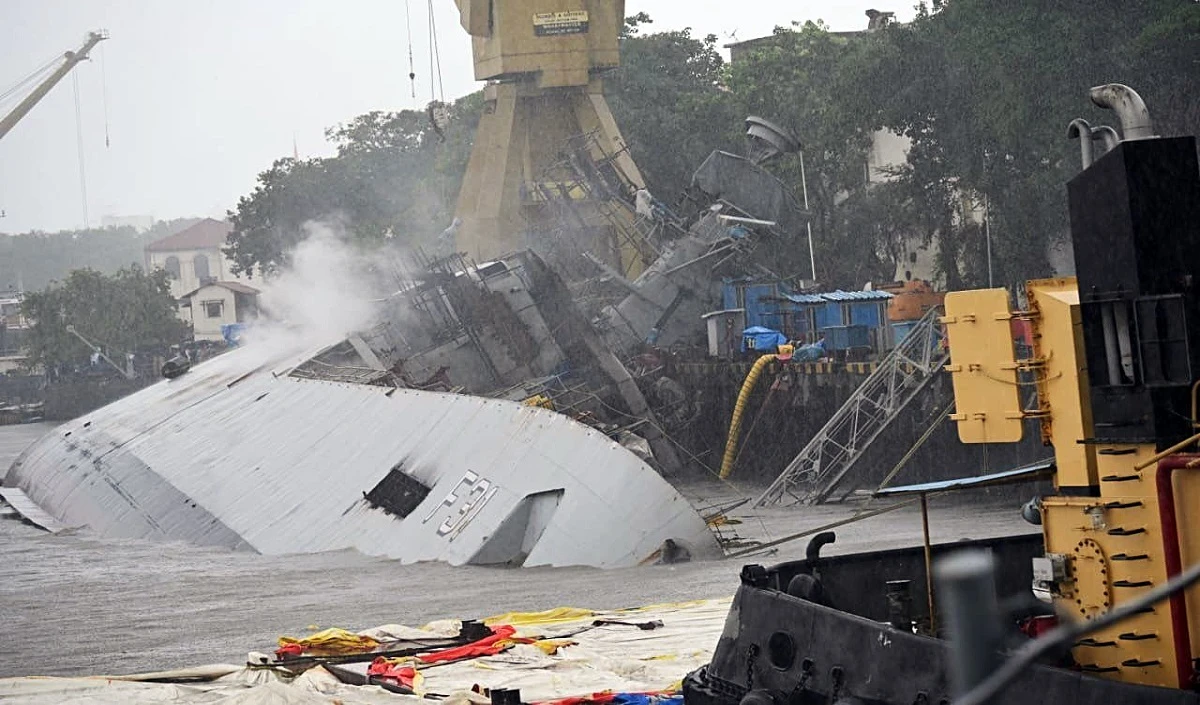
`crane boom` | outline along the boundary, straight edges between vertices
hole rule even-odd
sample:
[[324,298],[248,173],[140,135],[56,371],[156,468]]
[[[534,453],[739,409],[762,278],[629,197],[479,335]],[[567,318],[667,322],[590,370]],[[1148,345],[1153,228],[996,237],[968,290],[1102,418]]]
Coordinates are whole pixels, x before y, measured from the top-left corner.
[[80,62],[88,58],[89,52],[101,41],[108,38],[108,33],[104,30],[99,30],[88,34],[81,48],[73,52],[69,51],[64,53],[63,62],[54,72],[41,83],[11,112],[0,121],[0,139],[2,139],[48,92]]

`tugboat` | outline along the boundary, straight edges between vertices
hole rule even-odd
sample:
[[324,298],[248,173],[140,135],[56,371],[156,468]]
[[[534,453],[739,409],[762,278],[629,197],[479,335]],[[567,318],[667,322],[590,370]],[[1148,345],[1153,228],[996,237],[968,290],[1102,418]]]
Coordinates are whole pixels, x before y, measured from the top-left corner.
[[[1196,675],[1200,648],[1200,462],[1197,406],[1200,382],[1200,183],[1195,137],[1159,138],[1141,97],[1124,85],[1112,84],[1091,89],[1092,102],[1117,112],[1124,138],[1098,157],[1091,141],[1113,131],[1075,120],[1068,133],[1082,141],[1083,170],[1067,184],[1077,276],[1029,281],[1021,310],[1012,310],[1005,288],[948,293],[942,320],[948,332],[959,438],[966,443],[1018,441],[1027,418],[1038,421],[1043,441],[1054,448],[1054,461],[995,475],[906,488],[919,494],[1051,475],[1056,491],[1025,506],[1023,513],[1042,533],[994,540],[824,558],[819,550],[836,537],[830,532],[813,538],[805,558],[772,566],[747,565],[712,662],[687,676],[683,687],[688,705],[800,705],[810,703],[1148,703],[1200,703]],[[1017,359],[1011,333],[1013,321],[1026,321],[1032,333],[1032,355]],[[1023,409],[1018,389],[1029,384],[1037,390],[1037,405]],[[914,585],[926,591],[925,599],[913,599]],[[974,580],[974,599],[961,589]]]

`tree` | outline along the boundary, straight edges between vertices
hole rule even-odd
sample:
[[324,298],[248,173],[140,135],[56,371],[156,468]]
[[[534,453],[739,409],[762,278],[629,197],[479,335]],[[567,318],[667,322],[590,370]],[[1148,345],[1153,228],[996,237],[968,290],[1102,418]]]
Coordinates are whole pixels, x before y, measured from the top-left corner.
[[[1162,134],[1195,134],[1200,126],[1194,95],[1200,87],[1195,61],[1199,48],[1200,6],[1178,0],[1104,0],[1086,5],[1053,2],[997,3],[980,0],[946,0],[921,9],[913,23],[879,31],[868,62],[866,94],[884,98],[876,105],[882,124],[909,136],[914,142],[909,171],[901,178],[909,193],[908,206],[914,219],[931,204],[920,196],[932,190],[974,196],[987,205],[996,282],[1012,282],[1049,274],[1048,248],[1067,234],[1065,183],[1079,170],[1078,147],[1065,139],[1065,126],[1074,117],[1084,117],[1094,124],[1115,123],[1115,115],[1090,105],[1086,93],[1091,86],[1114,82],[1130,84],[1146,98]],[[952,287],[986,284],[985,246],[978,226],[969,222],[949,223],[955,199],[942,197],[932,206],[940,210],[939,265]]]
[[60,283],[54,283],[44,290],[27,295],[22,304],[22,312],[32,323],[27,340],[28,365],[53,370],[87,363],[92,351],[66,329],[72,325],[79,333],[119,363],[125,354],[149,350],[161,350],[184,341],[188,328],[177,316],[176,302],[172,297],[167,273],[161,269],[147,274],[137,265],[119,269],[114,275],[105,275],[91,269],[75,269]]
[[621,67],[605,78],[605,93],[617,123],[650,191],[666,202],[673,202],[690,183],[693,172],[714,149],[729,149],[735,145],[741,117],[724,84],[727,67],[719,52],[715,35],[694,39],[689,29],[642,35],[639,27],[652,22],[644,12],[627,19],[621,42]]
[[[871,41],[867,38],[848,38],[832,34],[821,24],[809,22],[798,29],[777,28],[775,38],[732,67],[728,85],[745,113],[758,115],[779,123],[795,132],[803,144],[805,170],[802,179],[799,158],[787,156],[770,167],[799,194],[806,180],[808,189],[818,278],[825,286],[858,287],[864,282],[890,277],[893,264],[887,260],[886,235],[896,224],[885,226],[883,218],[891,214],[878,207],[868,188],[866,168],[871,136],[881,121],[878,108],[861,95],[862,74],[866,69]],[[785,274],[809,274],[807,244],[797,243]]]
[[106,274],[114,273],[120,268],[144,261],[144,248],[146,244],[179,231],[195,223],[198,219],[184,218],[167,221],[158,221],[149,229],[140,233],[129,226],[72,230],[49,233],[37,231],[10,235],[0,235],[0,291],[22,289],[33,291],[47,287],[52,281],[64,279],[71,270],[88,267]]
[[[830,284],[855,286],[890,271],[899,240],[936,242],[936,267],[950,289],[985,284],[988,277],[986,227],[975,218],[985,209],[996,282],[1012,282],[1050,274],[1048,251],[1067,231],[1065,182],[1079,170],[1078,147],[1065,139],[1065,125],[1080,115],[1097,124],[1116,122],[1113,114],[1091,106],[1086,98],[1089,87],[1119,81],[1137,88],[1149,103],[1160,134],[1194,134],[1200,130],[1200,109],[1193,97],[1200,88],[1196,57],[1200,52],[1200,6],[1179,0],[1103,1],[1086,6],[1042,0],[999,4],[982,0],[944,0],[920,8],[914,22],[844,37],[830,33],[817,23],[778,32],[778,38],[732,68],[729,86],[745,108],[794,128],[804,142],[820,278]],[[885,189],[862,184],[870,135],[882,127],[912,139],[910,156]],[[799,187],[797,173],[788,178]]]
[[288,254],[305,235],[303,226],[310,221],[336,222],[359,243],[378,243],[394,238],[411,242],[440,232],[450,223],[473,137],[482,109],[482,93],[475,93],[448,105],[449,124],[439,132],[425,111],[371,112],[329,129],[326,136],[339,147],[335,157],[303,160],[281,159],[259,175],[255,191],[240,199],[236,209],[228,214],[234,226],[226,251],[237,272],[262,275],[274,272],[287,261]]

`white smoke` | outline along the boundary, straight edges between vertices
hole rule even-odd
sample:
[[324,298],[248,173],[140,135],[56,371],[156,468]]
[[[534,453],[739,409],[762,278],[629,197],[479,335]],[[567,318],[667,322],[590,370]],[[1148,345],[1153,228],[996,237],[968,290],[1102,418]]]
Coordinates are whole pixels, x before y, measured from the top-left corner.
[[328,223],[310,222],[303,226],[306,236],[293,252],[288,266],[265,282],[259,298],[260,318],[246,331],[245,342],[269,355],[291,354],[321,346],[331,345],[351,335],[364,331],[374,323],[378,306],[376,289],[369,274],[371,260],[350,242],[344,230]]

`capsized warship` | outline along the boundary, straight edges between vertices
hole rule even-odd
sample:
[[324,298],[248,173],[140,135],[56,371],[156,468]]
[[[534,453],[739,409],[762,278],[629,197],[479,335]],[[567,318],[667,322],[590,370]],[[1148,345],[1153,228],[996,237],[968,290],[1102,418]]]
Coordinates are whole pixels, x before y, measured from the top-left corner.
[[[684,466],[666,430],[688,414],[668,377],[632,374],[628,363],[651,338],[665,345],[703,335],[700,314],[717,296],[722,275],[761,268],[760,255],[790,237],[779,223],[798,223],[803,215],[785,186],[753,159],[717,152],[696,174],[690,227],[673,214],[649,216],[657,258],[633,281],[591,261],[603,293],[581,298],[580,289],[596,282],[569,282],[547,263],[555,248],[522,250],[480,265],[459,253],[393,261],[399,290],[379,300],[375,325],[343,340],[308,340],[300,333],[246,345],[191,368],[56,429],[22,453],[9,472],[0,495],[32,521],[48,528],[84,526],[101,535],[167,540],[280,554],[351,548],[404,561],[441,560],[454,564],[619,566],[720,556],[721,551],[705,520],[667,480]],[[762,148],[758,156],[777,155],[779,149]],[[594,186],[599,175],[578,174]],[[632,192],[627,211],[636,220]],[[766,122],[751,119],[752,132]]]
[[[1197,407],[1200,367],[1200,178],[1195,137],[1159,138],[1143,101],[1127,86],[1112,84],[1091,89],[1091,100],[1120,117],[1123,140],[1093,145],[1113,130],[1074,120],[1069,133],[1081,142],[1083,170],[1067,184],[1077,276],[1026,283],[1023,308],[1014,311],[1006,289],[953,292],[944,299],[959,438],[966,443],[1018,441],[1026,418],[1039,420],[1043,442],[1054,447],[1054,460],[993,475],[884,490],[881,494],[928,494],[1050,475],[1056,485],[1052,495],[1035,498],[1022,512],[1042,533],[890,551],[823,557],[820,549],[837,538],[832,532],[813,537],[804,558],[769,566],[747,565],[712,660],[683,681],[688,705],[919,704],[942,703],[1200,703],[1196,673],[1200,649],[1200,463]],[[1016,358],[1009,323],[1026,320],[1034,328],[1032,355]],[[1030,385],[1038,392],[1035,406],[1024,409],[1017,389]]]
[[[32,521],[47,527],[86,526],[103,535],[173,540],[280,554],[349,548],[403,560],[519,566],[577,564],[608,567],[721,555],[704,519],[665,479],[684,467],[668,431],[694,414],[675,380],[641,373],[631,361],[646,343],[664,344],[704,337],[699,314],[711,308],[722,276],[764,271],[806,218],[794,195],[760,164],[800,145],[784,130],[754,117],[747,122],[754,147],[749,158],[717,151],[696,173],[686,214],[678,215],[649,195],[605,101],[600,76],[618,65],[624,2],[590,0],[585,11],[547,13],[527,2],[492,3],[458,0],[462,28],[472,35],[477,79],[486,80],[485,103],[453,224],[439,243],[437,254],[394,266],[400,290],[379,303],[378,323],[344,340],[309,340],[285,346],[251,344],[188,370],[172,368],[173,377],[58,428],[26,450],[7,474],[0,495]],[[430,105],[432,129],[440,134],[444,106]]]

